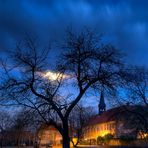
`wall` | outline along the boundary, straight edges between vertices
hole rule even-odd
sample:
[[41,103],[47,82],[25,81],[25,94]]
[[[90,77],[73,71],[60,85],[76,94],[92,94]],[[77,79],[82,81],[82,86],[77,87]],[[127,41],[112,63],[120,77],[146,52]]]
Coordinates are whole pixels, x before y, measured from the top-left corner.
[[114,121],[110,121],[112,122],[108,122],[95,125],[85,127],[83,131],[84,135],[83,133],[83,138],[84,140],[93,139],[97,139],[98,136],[103,136],[107,134],[113,134],[113,135],[117,133],[115,133],[116,129],[116,126]]
[[39,140],[40,145],[47,145],[48,144],[57,145],[61,144],[62,138],[61,134],[53,127],[51,126],[44,128],[40,130],[38,134]]

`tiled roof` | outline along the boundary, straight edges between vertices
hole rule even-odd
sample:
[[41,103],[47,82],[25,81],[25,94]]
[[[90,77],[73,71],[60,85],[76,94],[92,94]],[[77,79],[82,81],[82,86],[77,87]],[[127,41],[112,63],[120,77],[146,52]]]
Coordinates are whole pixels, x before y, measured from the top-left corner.
[[143,106],[137,106],[125,105],[123,106],[122,106],[110,109],[104,112],[100,115],[96,115],[94,116],[89,120],[85,126],[87,126],[99,124],[107,122],[114,121],[117,119],[121,118],[122,115],[122,118],[125,114],[127,116],[128,113],[132,113],[132,111],[135,111],[139,109],[140,107],[140,112],[143,108]]

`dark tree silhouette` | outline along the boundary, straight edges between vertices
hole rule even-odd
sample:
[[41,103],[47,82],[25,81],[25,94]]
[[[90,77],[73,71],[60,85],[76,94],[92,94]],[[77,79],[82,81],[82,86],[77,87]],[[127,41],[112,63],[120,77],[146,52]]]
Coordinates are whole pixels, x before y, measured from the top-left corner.
[[[71,31],[68,32],[67,38],[64,45],[63,53],[58,63],[57,69],[53,72],[57,73],[57,78],[53,80],[53,75],[55,78],[55,74],[49,75],[49,78],[47,79],[45,72],[52,69],[47,62],[49,57],[49,49],[42,50],[32,39],[28,38],[25,41],[23,45],[18,45],[17,48],[10,58],[12,60],[10,65],[6,67],[3,61],[5,76],[3,72],[3,78],[0,89],[1,90],[0,94],[2,103],[6,103],[8,105],[15,105],[13,104],[21,105],[32,108],[34,110],[36,110],[44,122],[48,124],[51,124],[56,127],[61,134],[63,138],[63,148],[69,148],[70,146],[69,128],[68,121],[70,113],[73,109],[87,92],[92,91],[93,86],[104,87],[110,90],[115,90],[120,84],[122,69],[123,67],[122,54],[116,49],[111,45],[107,44],[103,45],[100,38],[94,33],[88,30],[84,30],[80,33],[76,34]],[[68,90],[68,86],[76,88],[76,92],[73,96],[69,96],[69,91],[67,91],[68,95],[61,95],[63,90],[64,91]],[[74,92],[72,88],[70,94]],[[13,69],[9,67],[12,65]]]
[[[13,143],[14,142],[18,148],[22,146],[22,144],[26,144],[31,145],[31,144],[33,145],[34,136],[36,135],[33,136],[33,134],[31,135],[28,135],[28,139],[32,136],[32,139],[30,138],[30,141],[25,141],[24,137],[25,132],[30,131],[30,134],[34,131],[33,130],[35,124],[32,122],[34,121],[33,116],[30,111],[24,108],[22,109],[24,110],[19,111],[15,116],[13,120],[13,126],[8,130],[11,130],[9,131],[14,133],[13,141],[14,139]],[[30,142],[31,143],[26,143],[26,142]]]
[[[81,104],[79,104],[75,106],[70,115],[69,120],[70,131],[74,132],[70,135],[74,136],[72,137],[71,136],[71,141],[74,147],[76,147],[80,142],[82,138],[83,134],[83,130],[86,124],[93,115],[94,117],[95,113],[94,108],[90,106],[89,107],[85,107]],[[76,137],[77,140],[75,141],[74,142],[73,138],[74,137]]]
[[0,144],[1,148],[2,148],[5,140],[5,135],[6,137],[5,133],[7,130],[11,128],[13,124],[12,119],[8,112],[4,111],[1,111],[0,114]]
[[[133,125],[134,125],[133,122],[135,123],[138,128],[138,126],[141,127],[142,125],[143,129],[143,133],[148,131],[148,70],[146,68],[142,67],[131,67],[130,70],[127,71],[131,73],[127,75],[129,76],[128,78],[125,86],[127,94],[128,99],[126,100],[132,105],[140,105],[138,106],[137,106],[137,110],[130,112],[132,113],[134,118],[131,120],[132,124]],[[139,122],[139,123],[137,122],[138,120]]]
[[127,83],[127,88],[129,91],[129,98],[131,98],[131,101],[135,101],[144,105],[148,106],[148,70],[146,68],[142,67],[133,67],[131,71],[131,76]]

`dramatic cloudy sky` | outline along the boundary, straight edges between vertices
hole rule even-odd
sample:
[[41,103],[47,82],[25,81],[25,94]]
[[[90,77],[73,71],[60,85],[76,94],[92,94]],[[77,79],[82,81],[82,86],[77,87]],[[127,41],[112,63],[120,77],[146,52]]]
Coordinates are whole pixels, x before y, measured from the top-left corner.
[[69,24],[76,29],[79,30],[84,26],[92,27],[98,31],[98,32],[106,34],[108,41],[114,44],[118,48],[124,50],[128,55],[128,62],[130,63],[144,65],[142,64],[148,65],[148,14],[148,0],[0,0],[0,50],[3,51],[10,47],[11,45],[13,46],[14,41],[18,40],[21,33],[26,31],[36,33],[43,38],[53,38],[52,41],[61,39],[64,35],[64,31]]

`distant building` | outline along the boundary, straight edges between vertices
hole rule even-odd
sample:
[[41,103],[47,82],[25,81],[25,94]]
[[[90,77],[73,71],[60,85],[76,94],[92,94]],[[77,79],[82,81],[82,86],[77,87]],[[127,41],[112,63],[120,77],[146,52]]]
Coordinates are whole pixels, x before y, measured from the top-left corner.
[[[57,146],[62,144],[62,136],[59,132],[54,126],[50,125],[42,125],[38,130],[37,134],[38,136],[38,143],[40,146],[44,146],[51,145]],[[73,142],[77,139],[75,138],[74,138],[75,137],[74,130],[70,129],[69,128],[70,137],[73,137],[73,141]]]
[[38,142],[40,146],[44,146],[52,144],[50,145],[60,145],[62,141],[62,137],[58,130],[56,129],[52,126],[48,126],[44,125],[44,126],[42,125],[38,131]]
[[[129,105],[129,104],[114,108],[111,109],[106,111],[106,107],[104,99],[104,93],[102,92],[101,91],[100,102],[98,106],[99,108],[99,114],[91,118],[87,124],[85,126],[83,130],[83,140],[88,141],[96,141],[98,136],[100,136],[102,137],[108,134],[111,134],[115,137],[113,138],[118,138],[121,136],[126,135],[130,136],[129,135],[134,138],[139,138],[140,136],[140,132],[144,134],[144,135],[148,135],[148,134],[145,133],[145,129],[144,124],[143,124],[138,116],[139,113],[144,116],[146,116],[148,117],[148,112],[144,112],[146,111],[146,107],[140,106],[133,106]],[[148,123],[148,118],[145,120],[147,120]]]

